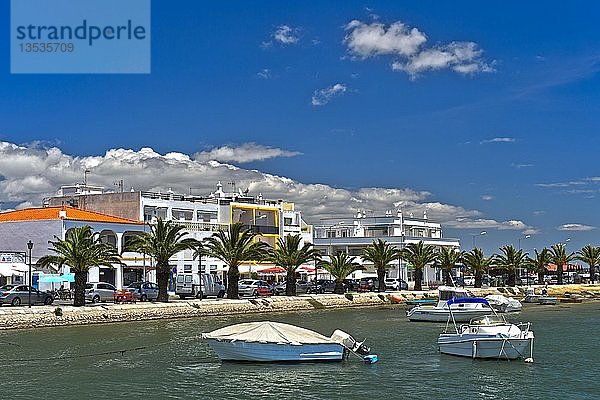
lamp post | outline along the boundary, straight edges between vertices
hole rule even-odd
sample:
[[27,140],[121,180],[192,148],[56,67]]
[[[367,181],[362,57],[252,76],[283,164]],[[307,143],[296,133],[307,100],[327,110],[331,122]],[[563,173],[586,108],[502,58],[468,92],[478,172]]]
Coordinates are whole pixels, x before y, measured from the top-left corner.
[[469,234],[472,236],[472,240],[473,248],[475,248],[476,242],[476,237],[478,236],[482,236],[487,234],[487,232],[485,231],[481,231],[480,233],[476,234]]
[[[518,238],[518,250],[521,250],[521,240],[523,239],[527,239],[531,237],[532,236],[528,234]],[[518,275],[519,273],[519,278],[523,277],[522,276],[522,268],[519,268]],[[526,279],[529,280],[529,278]]]
[[31,307],[31,294],[32,286],[31,288],[32,282],[32,255],[33,243],[30,239],[27,243],[28,250],[29,254],[29,274],[28,295],[28,303],[30,309]]

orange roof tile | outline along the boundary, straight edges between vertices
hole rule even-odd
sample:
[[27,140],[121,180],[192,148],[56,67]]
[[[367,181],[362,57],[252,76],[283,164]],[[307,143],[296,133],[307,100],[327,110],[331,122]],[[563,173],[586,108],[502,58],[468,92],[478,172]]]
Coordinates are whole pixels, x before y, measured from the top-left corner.
[[93,222],[115,223],[136,224],[143,224],[140,222],[131,220],[104,214],[71,207],[44,207],[42,208],[30,208],[21,210],[11,211],[0,213],[0,222],[32,221],[33,220],[56,220],[60,219],[60,210],[66,211],[66,217],[63,219]]

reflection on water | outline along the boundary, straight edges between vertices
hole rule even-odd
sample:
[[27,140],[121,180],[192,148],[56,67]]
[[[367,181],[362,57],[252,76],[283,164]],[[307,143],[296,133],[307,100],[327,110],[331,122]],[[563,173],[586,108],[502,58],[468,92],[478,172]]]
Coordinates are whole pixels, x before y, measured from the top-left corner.
[[[147,399],[186,399],[191,398],[222,399],[278,398],[319,399],[408,398],[415,399],[464,398],[470,399],[547,398],[567,399],[600,398],[597,387],[600,359],[597,347],[600,322],[600,312],[598,302],[580,305],[550,307],[528,306],[521,315],[513,316],[513,322],[531,320],[536,335],[535,363],[529,364],[519,361],[474,360],[438,354],[435,342],[445,324],[408,323],[401,308],[322,311],[257,316],[213,317],[80,327],[72,327],[0,333],[0,350],[4,362],[0,387],[3,398],[28,399],[36,396],[70,399],[90,398],[105,399],[140,397]],[[200,338],[200,334],[229,324],[266,319],[295,324],[329,335],[337,328],[347,331],[359,339],[365,338],[380,360],[376,365],[366,365],[354,358],[342,363],[308,364],[253,364],[221,363]],[[36,362],[20,361],[32,358],[41,359]],[[133,351],[117,352],[142,347]]]

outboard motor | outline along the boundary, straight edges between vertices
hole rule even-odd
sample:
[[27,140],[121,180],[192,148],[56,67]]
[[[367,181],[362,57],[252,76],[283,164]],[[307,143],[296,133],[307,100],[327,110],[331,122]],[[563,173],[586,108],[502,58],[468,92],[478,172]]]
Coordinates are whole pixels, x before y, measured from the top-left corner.
[[352,336],[345,332],[340,330],[335,330],[333,334],[331,335],[331,339],[339,343],[349,350],[356,354],[363,356],[370,354],[370,348],[363,343],[365,342],[357,342]]

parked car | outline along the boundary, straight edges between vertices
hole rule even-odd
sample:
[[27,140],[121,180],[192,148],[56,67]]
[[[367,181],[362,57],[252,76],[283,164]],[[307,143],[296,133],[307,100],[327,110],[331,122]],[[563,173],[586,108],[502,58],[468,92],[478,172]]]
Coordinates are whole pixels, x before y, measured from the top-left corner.
[[93,283],[86,283],[85,290],[85,299],[94,303],[110,301],[113,301],[114,295],[117,291],[116,287],[111,284],[102,282],[97,282]]
[[[296,293],[298,294],[303,293],[307,293],[309,283],[305,281],[297,281],[296,284]],[[284,283],[274,286],[274,294],[277,295],[282,295],[286,293],[286,288],[287,286],[285,281]]]
[[[308,287],[307,293],[333,293],[335,288],[335,281],[331,280],[325,280],[321,279],[316,281],[316,286],[314,282],[311,282]],[[344,290],[345,292],[345,287]]]
[[356,279],[346,279],[343,281],[346,289],[346,291],[357,291],[360,284],[360,281]]
[[376,278],[362,278],[360,281],[359,286],[357,290],[358,292],[362,292],[373,291],[378,290],[379,284],[379,280]]
[[158,299],[159,288],[157,284],[147,281],[143,282],[135,282],[126,287],[125,290],[132,292],[134,298],[141,301],[154,301]]
[[385,283],[386,289],[395,290],[408,290],[408,283],[405,281],[401,279],[395,278],[386,278]]
[[[5,285],[0,288],[0,305],[5,304],[9,304],[13,306],[18,306],[22,304],[29,304],[29,286],[25,285]],[[34,288],[31,288],[31,304],[38,304],[51,305],[54,299],[50,293],[46,292],[42,292]]]
[[175,294],[184,299],[187,297],[194,297],[198,299],[208,296],[214,296],[218,298],[224,297],[225,293],[225,287],[217,276],[213,274],[201,273],[181,273],[177,275],[175,289]]
[[273,294],[272,286],[268,282],[260,280],[240,280],[239,285],[238,292],[240,296],[268,296]]

